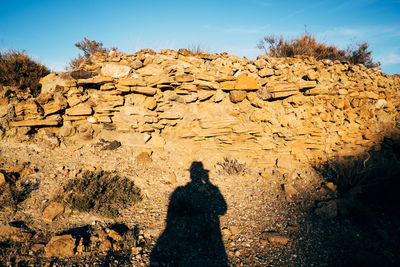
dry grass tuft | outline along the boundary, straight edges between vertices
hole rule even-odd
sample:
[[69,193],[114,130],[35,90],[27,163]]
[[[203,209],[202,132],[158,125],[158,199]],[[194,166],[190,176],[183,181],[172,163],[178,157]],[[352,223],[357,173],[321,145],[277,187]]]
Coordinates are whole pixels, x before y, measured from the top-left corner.
[[131,181],[126,178],[121,178],[114,173],[101,171],[96,172],[90,171],[85,171],[75,178],[69,181],[64,187],[65,195],[64,202],[72,208],[81,211],[88,212],[92,211],[104,216],[113,218],[120,215],[120,210],[125,208],[141,200],[140,189]]
[[218,162],[217,165],[221,166],[223,171],[228,174],[231,175],[239,174],[246,171],[246,164],[244,163],[240,163],[237,159],[223,158],[225,159],[221,162]]

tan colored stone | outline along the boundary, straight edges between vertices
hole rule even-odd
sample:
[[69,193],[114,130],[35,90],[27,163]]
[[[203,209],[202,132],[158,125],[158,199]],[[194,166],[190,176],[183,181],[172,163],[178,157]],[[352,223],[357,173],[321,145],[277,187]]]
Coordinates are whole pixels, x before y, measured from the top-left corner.
[[207,73],[203,72],[205,73],[200,73],[196,74],[196,79],[201,80],[213,82],[215,81],[215,77],[214,75],[210,73]]
[[100,243],[98,250],[104,252],[106,252],[112,250],[112,244],[110,240],[106,239]]
[[327,188],[333,192],[336,192],[337,188],[337,186],[335,184],[331,182],[327,182],[325,185]]
[[247,95],[246,91],[242,90],[234,90],[229,92],[229,97],[231,101],[231,102],[236,103],[241,102],[245,99]]
[[224,240],[226,240],[230,238],[232,234],[230,230],[227,228],[225,228],[221,230],[221,233]]
[[292,184],[284,184],[283,187],[284,192],[286,196],[291,197],[295,196],[298,192]]
[[45,116],[55,113],[66,108],[68,104],[67,99],[60,93],[56,92],[54,95],[54,101],[52,101],[48,103],[43,106]]
[[136,78],[122,78],[124,79],[119,79],[118,82],[117,87],[118,85],[123,86],[146,86],[146,84],[142,79]]
[[[260,240],[260,241],[265,240],[271,243],[273,243],[281,245],[285,245],[289,242],[289,238],[286,237],[276,232],[272,231],[268,231],[261,233]],[[266,243],[262,244],[265,245],[265,244]]]
[[273,99],[289,97],[290,96],[298,95],[301,93],[298,91],[284,91],[280,92],[272,92],[270,93],[270,97]]
[[58,115],[52,115],[44,119],[40,120],[27,120],[10,122],[10,126],[15,127],[21,127],[40,126],[57,126],[61,124],[62,120],[61,116],[57,114]]
[[139,163],[151,163],[152,161],[151,157],[150,157],[149,153],[145,152],[143,152],[139,153],[135,158],[135,161]]
[[107,228],[106,227],[105,231],[110,238],[115,241],[120,241],[122,240],[122,236],[119,234],[114,230]]
[[149,76],[147,79],[147,86],[151,86],[149,87],[155,86],[161,84],[170,84],[174,82],[174,80],[169,76],[164,74],[164,75],[153,76]]
[[15,105],[15,114],[17,118],[24,118],[25,120],[30,119],[37,119],[41,117],[42,113],[39,106],[34,99],[30,98],[30,99],[23,101],[20,102]]
[[269,68],[264,68],[259,71],[259,76],[262,77],[266,77],[274,75],[274,70]]
[[247,94],[247,98],[252,105],[256,107],[261,108],[264,106],[265,106],[264,101],[259,98],[256,92],[248,92]]
[[173,172],[169,175],[168,179],[171,184],[176,184],[177,180],[177,178],[175,172]]
[[87,115],[91,115],[93,112],[92,108],[86,103],[82,103],[66,110],[66,114],[70,116],[76,116]]
[[107,83],[105,84],[104,84],[100,86],[100,90],[105,91],[114,90],[115,88],[115,84],[113,83]]
[[104,76],[109,76],[114,78],[118,78],[125,77],[130,73],[131,69],[129,66],[124,65],[116,63],[106,63],[101,69],[101,74]]
[[75,239],[70,235],[62,235],[60,236],[53,236],[48,243],[45,248],[45,252],[46,256],[50,257],[53,256],[62,258],[66,257],[70,257],[74,255],[75,243]]
[[154,110],[157,106],[157,101],[153,98],[148,98],[145,102],[145,107],[150,110]]
[[8,225],[1,225],[0,228],[0,241],[6,241],[11,240],[17,242],[25,242],[30,239],[31,239],[33,235],[32,232],[24,230],[25,229],[15,227]]
[[219,83],[220,89],[225,90],[234,90],[235,88],[235,83],[237,82],[233,81],[224,81]]
[[214,95],[213,101],[216,103],[220,102],[224,99],[225,95],[222,91],[223,90],[216,90],[216,93]]
[[136,72],[140,75],[144,77],[145,76],[153,76],[162,75],[164,72],[160,65],[154,64],[150,64],[146,65],[145,63],[146,66],[142,68],[136,70]]
[[213,91],[209,91],[201,90],[203,91],[199,91],[198,94],[198,98],[201,102],[202,101],[206,100],[210,98],[214,95],[214,92]]
[[175,81],[178,82],[182,83],[193,82],[194,80],[194,79],[193,75],[189,74],[182,74],[180,75],[176,75],[175,77]]
[[272,82],[268,83],[265,87],[268,92],[281,92],[292,91],[296,91],[307,88],[312,88],[316,87],[316,82],[314,81],[299,81],[297,82]]
[[113,78],[111,77],[96,76],[96,77],[85,79],[79,79],[77,83],[79,85],[84,85],[82,86],[89,85],[99,85],[107,83],[109,83],[113,82]]
[[39,82],[42,86],[41,89],[41,93],[51,93],[56,91],[58,90],[62,91],[65,86],[72,86],[71,82],[76,83],[73,81],[71,81],[71,77],[64,76],[53,72],[46,76],[41,78]]
[[196,80],[193,82],[197,87],[199,89],[206,89],[215,90],[219,89],[219,84],[216,82],[207,81],[203,80]]
[[314,88],[306,90],[304,94],[307,95],[325,95],[329,94],[329,88],[317,87],[315,88]]
[[259,87],[256,80],[244,74],[240,74],[237,78],[235,84],[235,89],[238,90],[258,90],[259,88]]
[[0,189],[6,182],[4,174],[0,172]]
[[157,88],[147,87],[131,87],[131,91],[135,93],[137,93],[151,96],[155,95],[157,91]]
[[64,207],[61,203],[55,202],[53,202],[49,204],[44,210],[41,217],[43,221],[47,222],[48,223],[52,222],[56,217],[64,213]]
[[373,92],[367,91],[365,93],[364,91],[364,95],[367,99],[368,98],[376,100],[379,99],[379,95]]

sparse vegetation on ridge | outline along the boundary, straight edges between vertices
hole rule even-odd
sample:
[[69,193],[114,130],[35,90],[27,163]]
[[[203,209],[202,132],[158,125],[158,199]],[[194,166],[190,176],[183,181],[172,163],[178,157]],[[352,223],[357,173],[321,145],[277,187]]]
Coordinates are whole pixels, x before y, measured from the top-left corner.
[[372,52],[368,50],[370,45],[366,42],[351,45],[345,50],[339,48],[333,45],[328,45],[322,42],[317,41],[315,36],[306,32],[299,37],[289,40],[285,40],[282,36],[278,37],[273,35],[267,35],[257,44],[257,48],[264,50],[264,53],[272,57],[293,57],[297,55],[312,56],[319,60],[324,59],[347,61],[352,64],[362,64],[369,68],[372,68],[380,66],[380,62],[374,62],[372,58]]
[[68,67],[67,68],[72,70],[77,69],[79,68],[82,63],[87,62],[85,63],[90,63],[90,56],[95,53],[98,52],[103,53],[107,53],[112,49],[116,50],[116,48],[115,47],[111,48],[107,48],[103,47],[103,43],[100,41],[93,40],[89,40],[89,39],[85,37],[82,41],[75,43],[76,47],[83,52],[83,57],[80,53],[77,58],[71,60]]
[[38,95],[40,92],[40,87],[39,82],[40,78],[45,76],[50,73],[49,69],[45,66],[35,61],[27,54],[23,51],[9,50],[7,51],[0,52],[0,84],[7,86],[14,86],[31,93],[34,95]]

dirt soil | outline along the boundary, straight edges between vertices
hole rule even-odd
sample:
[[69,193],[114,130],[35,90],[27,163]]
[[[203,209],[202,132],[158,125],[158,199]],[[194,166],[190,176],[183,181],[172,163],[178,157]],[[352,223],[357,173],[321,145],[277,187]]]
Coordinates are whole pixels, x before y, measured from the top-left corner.
[[[375,204],[358,204],[362,201],[352,199],[350,213],[338,211],[338,202],[330,206],[338,197],[338,193],[334,187],[329,188],[325,179],[311,167],[305,167],[286,170],[275,168],[249,167],[241,173],[229,175],[216,163],[224,161],[222,157],[217,162],[208,150],[186,159],[179,150],[153,150],[149,161],[135,158],[142,150],[123,142],[121,146],[111,146],[110,150],[101,148],[98,140],[82,142],[65,141],[58,147],[53,147],[36,140],[22,140],[17,138],[0,141],[0,168],[4,174],[19,173],[19,183],[25,186],[26,192],[13,206],[4,204],[0,211],[0,224],[27,229],[35,234],[29,239],[3,239],[0,243],[0,265],[9,266],[45,265],[50,266],[79,266],[83,265],[130,266],[323,266],[394,266],[400,263],[400,223],[398,212],[390,212]],[[66,206],[63,212],[50,221],[43,220],[43,212],[48,205],[63,194],[63,186],[84,170],[96,171],[101,170],[113,172],[132,181],[141,189],[142,201],[128,206],[116,218],[109,218],[90,212],[80,212]],[[88,239],[80,245],[79,237],[91,235],[95,228],[114,229],[125,238],[122,232],[132,232],[134,241],[118,247],[114,245],[106,249],[92,248]],[[51,237],[70,233],[76,241],[74,255],[56,256],[49,255],[47,245]],[[193,171],[193,165],[200,166],[202,174],[197,177]]]

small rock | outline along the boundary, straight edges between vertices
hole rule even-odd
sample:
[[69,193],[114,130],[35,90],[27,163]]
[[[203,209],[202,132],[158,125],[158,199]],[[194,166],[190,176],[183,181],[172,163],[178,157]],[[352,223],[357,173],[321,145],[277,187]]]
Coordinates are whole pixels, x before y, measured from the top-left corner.
[[151,163],[152,161],[151,157],[150,156],[147,152],[142,152],[136,156],[135,161],[139,163]]
[[56,217],[64,213],[64,206],[60,203],[56,202],[52,202],[45,208],[42,214],[42,220],[49,223],[53,221]]
[[79,254],[84,252],[84,248],[85,248],[83,244],[83,238],[81,238],[77,247],[76,248],[76,252],[79,253]]
[[133,247],[131,250],[131,255],[137,255],[142,251],[142,247]]
[[5,177],[3,173],[0,172],[0,187],[4,184],[6,183]]
[[22,228],[15,227],[10,225],[1,225],[0,228],[0,241],[5,241],[10,240],[18,242],[23,242],[28,240],[32,238],[32,233]]
[[245,99],[247,95],[246,91],[242,90],[234,90],[229,92],[229,97],[231,101],[231,102],[236,103],[241,102]]
[[291,197],[292,197],[298,193],[294,186],[291,184],[283,184],[282,187],[284,191],[286,196]]
[[234,235],[238,235],[240,232],[240,230],[238,226],[230,226],[230,228],[229,228],[233,236]]
[[60,137],[67,137],[71,136],[75,133],[75,129],[70,121],[64,121],[63,125],[60,129],[59,134]]
[[109,237],[115,241],[118,241],[122,240],[122,237],[114,230],[107,228],[105,230],[108,236]]
[[70,235],[63,235],[61,236],[53,236],[48,243],[45,248],[46,256],[51,257],[51,256],[60,257],[69,257],[74,255],[75,243],[75,239]]
[[228,240],[231,235],[231,231],[227,228],[225,228],[221,230],[222,235],[223,239]]
[[[274,231],[266,231],[261,234],[260,241],[262,240],[266,240],[271,243],[275,243],[283,245],[285,245],[288,243],[289,239],[290,238],[285,237]],[[262,241],[261,243],[263,243]]]
[[110,251],[112,248],[112,244],[110,240],[107,239],[105,240],[104,241],[100,243],[99,248],[99,250],[103,252]]
[[154,110],[157,106],[157,103],[155,99],[153,98],[150,99],[145,102],[145,107],[150,110]]
[[337,188],[337,186],[331,182],[329,182],[325,184],[326,187],[333,192],[336,192]]
[[224,98],[224,94],[222,90],[217,90],[215,94],[214,95],[214,99],[213,99],[215,103],[221,102]]
[[18,173],[22,171],[25,167],[23,164],[18,164],[12,167],[7,169],[6,172],[9,173]]
[[169,175],[169,179],[168,179],[171,184],[175,184],[177,181],[176,175],[175,172],[173,172]]

